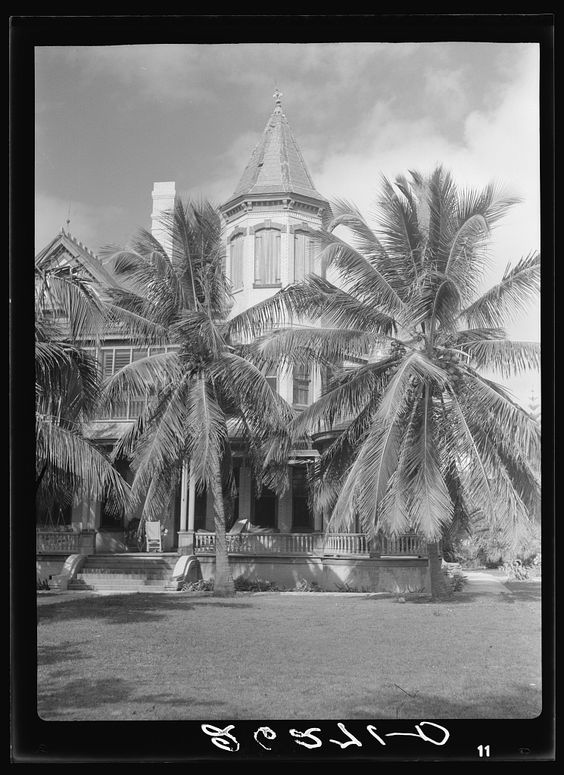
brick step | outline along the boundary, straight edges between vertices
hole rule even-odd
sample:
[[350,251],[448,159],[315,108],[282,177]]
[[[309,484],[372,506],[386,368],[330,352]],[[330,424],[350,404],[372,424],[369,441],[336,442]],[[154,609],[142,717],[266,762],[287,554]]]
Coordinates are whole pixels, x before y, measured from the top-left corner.
[[129,560],[118,560],[104,559],[100,560],[96,557],[91,557],[86,561],[88,565],[96,566],[97,565],[102,566],[110,565],[118,567],[125,565],[138,565],[144,567],[157,566],[172,567],[176,564],[177,560],[141,560],[137,558]]
[[138,580],[112,580],[102,581],[87,579],[77,579],[70,582],[68,588],[72,590],[80,590],[84,589],[95,590],[110,590],[114,589],[118,590],[140,590],[149,588],[156,589],[165,589],[169,582],[162,580],[150,580],[146,581]]
[[83,567],[89,569],[98,569],[102,570],[109,569],[114,569],[118,570],[123,569],[134,569],[142,571],[148,571],[161,570],[168,571],[174,569],[175,564],[161,563],[108,563],[86,562]]
[[144,567],[136,565],[128,566],[98,566],[84,565],[81,570],[81,572],[88,573],[134,573],[139,574],[152,573],[165,574],[169,573],[173,570],[165,566],[156,566]]
[[77,578],[90,578],[96,581],[103,581],[114,578],[119,579],[143,580],[145,579],[157,581],[170,579],[170,574],[156,574],[134,573],[91,573],[88,571],[81,571],[77,574]]

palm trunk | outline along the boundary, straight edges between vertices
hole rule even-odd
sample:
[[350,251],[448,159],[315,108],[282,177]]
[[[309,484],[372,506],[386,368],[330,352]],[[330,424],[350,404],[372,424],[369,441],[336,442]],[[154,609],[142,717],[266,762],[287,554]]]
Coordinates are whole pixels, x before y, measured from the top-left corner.
[[214,596],[226,597],[235,595],[234,584],[229,565],[229,560],[227,550],[225,515],[222,493],[221,472],[218,464],[214,477],[212,490],[214,505],[215,549],[215,565]]
[[448,585],[442,570],[442,555],[440,551],[439,542],[428,543],[428,557],[430,574],[431,594],[432,600],[438,600],[448,595],[449,591]]

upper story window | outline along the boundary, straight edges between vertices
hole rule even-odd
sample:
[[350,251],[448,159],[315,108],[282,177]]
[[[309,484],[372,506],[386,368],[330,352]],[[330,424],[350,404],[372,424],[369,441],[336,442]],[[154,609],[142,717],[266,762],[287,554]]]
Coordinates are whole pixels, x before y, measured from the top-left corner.
[[266,381],[274,393],[278,393],[278,371],[276,367],[269,367],[265,369],[264,374]]
[[300,406],[307,406],[310,402],[311,373],[309,365],[295,365],[293,371],[293,404]]
[[254,283],[255,287],[279,286],[281,282],[281,272],[280,268],[281,260],[281,231],[273,228],[264,228],[255,232],[255,272]]
[[230,278],[232,286],[232,290],[240,290],[243,286],[243,254],[244,238],[243,234],[239,234],[230,239]]
[[[97,352],[95,348],[83,348],[99,359],[103,380],[114,375],[123,368],[133,362],[149,356],[177,350],[178,346],[172,346],[155,346],[138,348],[125,346],[103,347]],[[147,396],[128,395],[124,401],[114,404],[111,409],[103,415],[104,418],[121,419],[131,419],[140,415],[146,404]]]
[[295,231],[294,236],[294,281],[299,282],[314,272],[315,245],[315,241],[311,233],[304,231]]

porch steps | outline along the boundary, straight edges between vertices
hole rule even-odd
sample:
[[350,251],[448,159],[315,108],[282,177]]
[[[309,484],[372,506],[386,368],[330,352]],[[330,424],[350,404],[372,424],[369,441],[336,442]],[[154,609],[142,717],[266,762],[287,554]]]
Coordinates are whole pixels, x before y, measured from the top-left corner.
[[114,554],[89,556],[76,577],[68,585],[68,590],[111,591],[135,591],[162,590],[169,589],[173,571],[178,558],[177,554],[146,553],[144,554]]

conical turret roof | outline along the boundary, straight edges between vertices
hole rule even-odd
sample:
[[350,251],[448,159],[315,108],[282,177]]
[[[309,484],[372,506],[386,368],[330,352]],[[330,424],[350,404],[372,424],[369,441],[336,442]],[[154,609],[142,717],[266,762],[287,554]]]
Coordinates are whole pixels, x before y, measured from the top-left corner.
[[276,92],[274,109],[267,123],[261,138],[254,150],[230,201],[242,196],[260,194],[297,194],[325,202],[325,198],[316,190],[298,145],[292,133],[290,126],[281,106],[280,92]]

